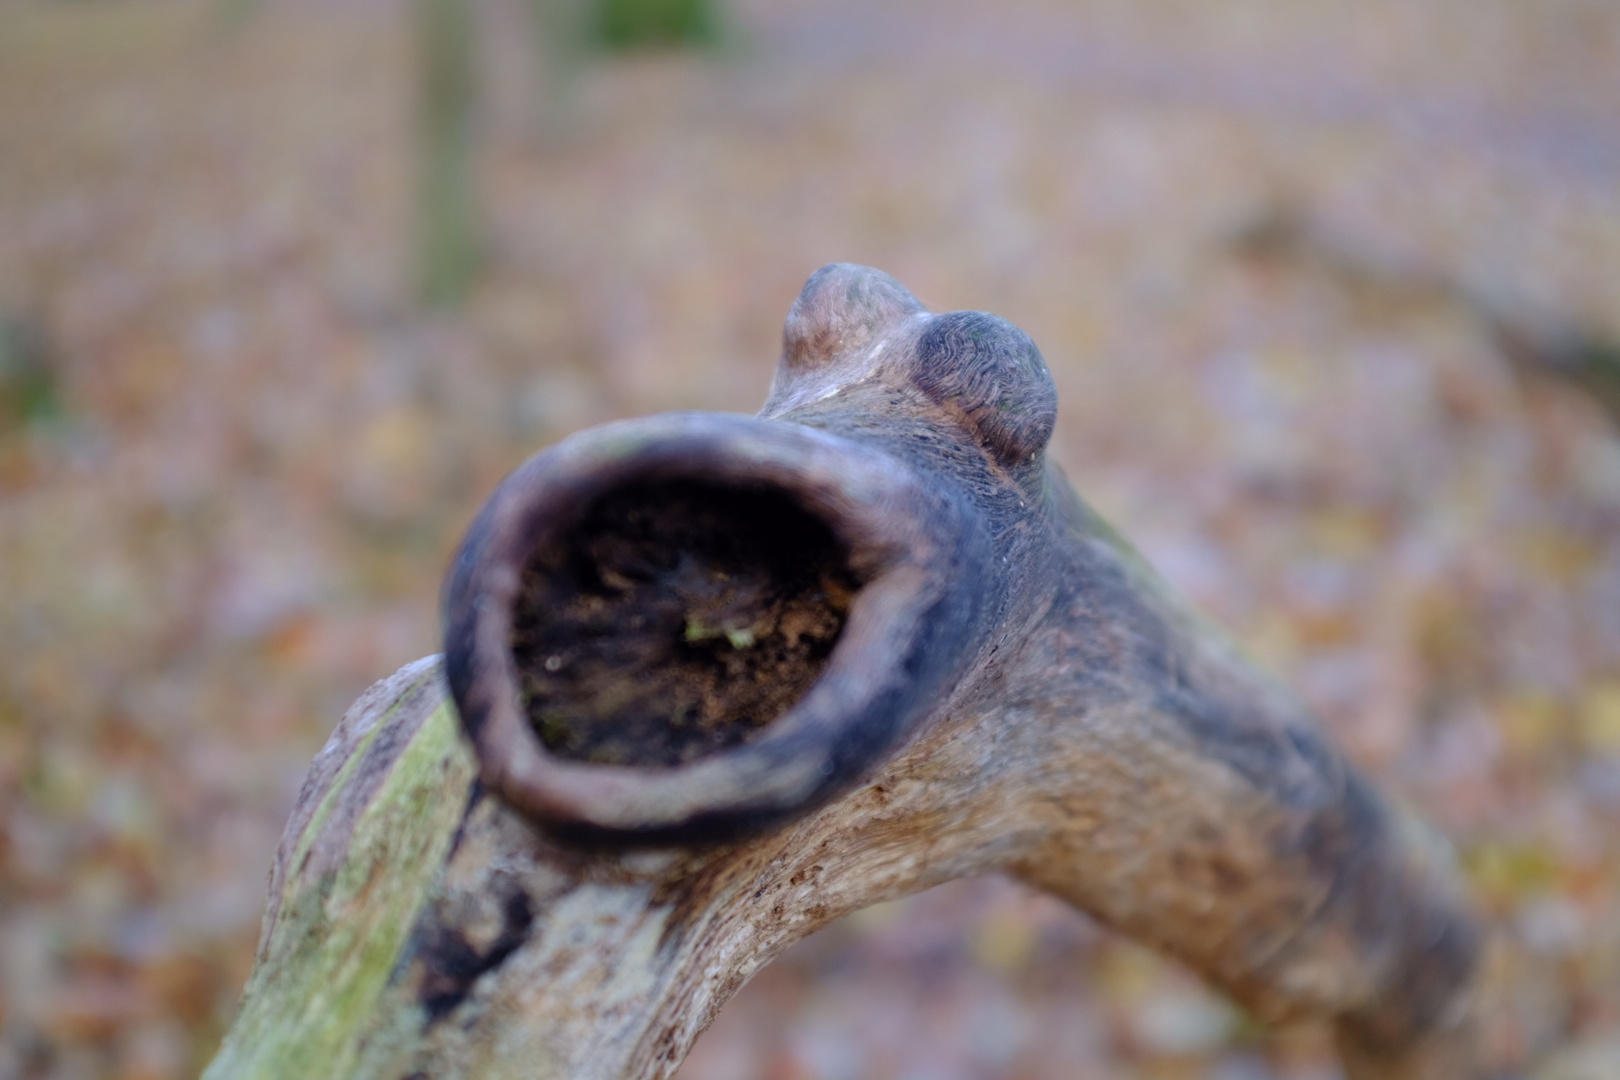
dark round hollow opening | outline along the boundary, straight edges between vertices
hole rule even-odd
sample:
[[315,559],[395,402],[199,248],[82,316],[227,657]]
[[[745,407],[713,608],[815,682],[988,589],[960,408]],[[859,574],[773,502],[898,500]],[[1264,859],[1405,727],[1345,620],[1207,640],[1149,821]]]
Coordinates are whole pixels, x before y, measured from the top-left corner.
[[859,582],[850,568],[847,549],[828,526],[779,489],[723,486],[693,481],[627,483],[598,498],[573,528],[543,544],[530,559],[513,612],[512,648],[522,706],[541,741],[554,756],[592,763],[671,767],[744,743],[797,702],[820,674],[842,630]]

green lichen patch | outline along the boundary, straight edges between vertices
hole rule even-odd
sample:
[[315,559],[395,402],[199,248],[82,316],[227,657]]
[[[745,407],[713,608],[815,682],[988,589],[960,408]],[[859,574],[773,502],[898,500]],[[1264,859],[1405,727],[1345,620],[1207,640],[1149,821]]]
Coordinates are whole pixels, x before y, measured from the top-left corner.
[[[369,1075],[360,1063],[397,1059],[377,1042],[412,1039],[412,1026],[397,1023],[397,1011],[381,1007],[418,913],[446,855],[464,807],[476,767],[459,736],[451,705],[440,697],[420,698],[418,708],[431,709],[358,816],[337,865],[311,875],[301,872],[302,858],[295,856],[282,892],[279,917],[245,991],[240,1015],[204,1080],[246,1080]],[[307,853],[339,816],[331,811],[362,773],[357,765],[370,743],[404,720],[397,715],[386,718],[358,745],[297,850]]]

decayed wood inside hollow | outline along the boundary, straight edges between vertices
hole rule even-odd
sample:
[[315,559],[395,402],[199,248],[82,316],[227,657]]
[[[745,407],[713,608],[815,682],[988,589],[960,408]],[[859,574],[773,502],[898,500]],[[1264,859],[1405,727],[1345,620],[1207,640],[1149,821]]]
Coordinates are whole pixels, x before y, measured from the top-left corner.
[[687,762],[744,742],[797,702],[815,681],[839,637],[859,582],[850,568],[847,550],[830,528],[780,490],[683,482],[631,483],[608,492],[589,509],[576,527],[538,549],[526,569],[521,594],[514,608],[512,646],[524,707],[543,744],[557,756],[601,764],[664,766]]

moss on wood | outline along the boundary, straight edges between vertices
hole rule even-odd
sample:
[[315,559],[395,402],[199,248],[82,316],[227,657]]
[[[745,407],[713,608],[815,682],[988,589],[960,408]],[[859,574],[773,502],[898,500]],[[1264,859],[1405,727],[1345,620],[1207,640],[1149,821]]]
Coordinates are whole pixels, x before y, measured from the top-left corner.
[[[204,1080],[374,1076],[403,1051],[412,1033],[402,1028],[400,1008],[382,1008],[419,912],[450,847],[475,772],[471,757],[459,737],[453,709],[441,693],[413,694],[407,691],[392,702],[386,715],[360,738],[301,836],[291,846],[275,919],[243,998],[239,1017]],[[336,865],[316,847],[329,839],[334,817],[354,809],[343,804],[368,784],[356,783],[365,769],[379,766],[387,770],[358,814]],[[388,749],[379,744],[401,728],[393,714],[403,707],[430,710],[403,747]],[[424,679],[440,680],[437,666]]]

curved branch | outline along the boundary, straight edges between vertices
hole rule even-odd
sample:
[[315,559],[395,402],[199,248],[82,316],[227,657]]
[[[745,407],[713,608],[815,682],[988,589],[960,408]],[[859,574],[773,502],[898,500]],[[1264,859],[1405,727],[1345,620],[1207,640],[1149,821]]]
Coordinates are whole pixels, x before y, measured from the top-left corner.
[[[1016,327],[979,312],[931,316],[888,276],[836,265],[814,275],[789,316],[777,382],[759,419],[695,414],[636,421],[584,433],[534,458],[499,487],[459,553],[446,588],[448,692],[436,668],[411,668],[356,707],[317,762],[278,856],[264,943],[239,1019],[208,1077],[309,1075],[288,1062],[322,1061],[325,1076],[666,1078],[726,999],[784,948],[838,916],[963,875],[1006,870],[1186,963],[1267,1020],[1332,1019],[1355,1080],[1444,1080],[1472,1075],[1468,999],[1480,939],[1442,845],[1390,809],[1323,738],[1304,710],[1179,603],[1043,458],[1056,403],[1040,352]],[[777,714],[759,715],[772,686],[807,686]],[[458,715],[475,756],[452,736]]]

